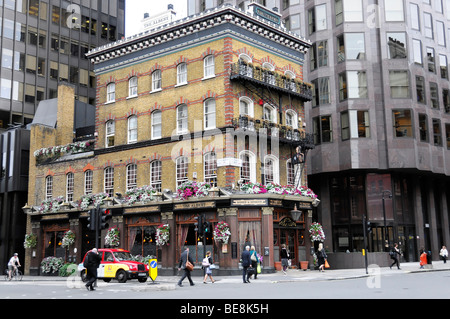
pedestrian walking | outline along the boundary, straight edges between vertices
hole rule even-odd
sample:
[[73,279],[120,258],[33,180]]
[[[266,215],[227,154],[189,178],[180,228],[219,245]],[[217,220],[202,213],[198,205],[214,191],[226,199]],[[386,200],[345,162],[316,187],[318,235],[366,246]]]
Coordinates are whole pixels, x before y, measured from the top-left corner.
[[424,267],[424,265],[426,265],[428,261],[427,260],[427,254],[425,249],[422,249],[422,251],[420,255],[420,269],[423,269]]
[[203,260],[202,265],[203,268],[205,273],[203,283],[206,284],[206,281],[208,276],[213,284],[215,281],[212,276],[212,271],[211,266],[212,268],[213,263],[210,251],[207,251],[206,256]]
[[440,254],[442,261],[443,259],[444,264],[445,264],[448,257],[448,252],[446,248],[446,246],[442,246],[441,251],[440,249]]
[[318,262],[319,268],[320,271],[322,272],[326,271],[324,270],[325,266],[325,262],[327,258],[327,255],[324,248],[323,247],[323,243],[319,243],[317,255]]
[[400,270],[399,257],[401,254],[400,250],[398,248],[398,244],[396,243],[395,242],[394,246],[389,253],[391,258],[392,259],[394,260],[392,264],[390,266],[390,270],[396,264],[398,269]]
[[189,249],[187,246],[182,254],[181,254],[179,262],[178,270],[179,272],[182,268],[184,271],[182,276],[178,282],[178,286],[182,287],[182,283],[185,278],[187,277],[189,282],[191,286],[194,286],[194,283],[191,278],[191,270],[193,270],[188,268],[190,267],[186,267],[187,262],[191,263],[193,266],[193,261],[191,257],[189,255]]
[[243,251],[241,256],[242,262],[243,271],[242,273],[243,283],[250,283],[248,269],[251,265],[250,246],[246,246],[244,251]]
[[97,270],[101,262],[101,257],[99,256],[97,248],[93,248],[86,256],[85,258],[84,265],[86,269],[86,277],[88,280],[85,286],[88,291],[94,291],[94,283],[97,279]]
[[252,267],[254,270],[254,279],[257,279],[257,271],[259,260],[255,247],[256,246],[251,246],[250,253],[251,259],[251,263]]
[[282,244],[281,252],[280,253],[281,261],[283,272],[286,276],[287,275],[286,271],[289,265],[289,253],[287,249],[285,244]]

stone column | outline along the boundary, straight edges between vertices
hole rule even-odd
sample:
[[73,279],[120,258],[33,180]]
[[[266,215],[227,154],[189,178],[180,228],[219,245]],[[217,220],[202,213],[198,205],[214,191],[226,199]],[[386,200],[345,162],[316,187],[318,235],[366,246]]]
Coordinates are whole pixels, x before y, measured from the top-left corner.
[[170,233],[169,244],[162,247],[161,250],[162,251],[161,262],[163,268],[168,268],[168,269],[172,268],[174,272],[176,272],[178,260],[179,256],[177,256],[177,231],[176,224],[173,212],[161,212],[161,220],[162,224],[168,224],[170,228]]
[[[274,249],[273,244],[274,240],[273,223],[273,215],[274,207],[262,207],[262,214],[261,237],[261,252],[259,252],[263,257],[263,265],[265,269],[270,268],[274,268]],[[264,247],[269,247],[269,256],[264,256]]]

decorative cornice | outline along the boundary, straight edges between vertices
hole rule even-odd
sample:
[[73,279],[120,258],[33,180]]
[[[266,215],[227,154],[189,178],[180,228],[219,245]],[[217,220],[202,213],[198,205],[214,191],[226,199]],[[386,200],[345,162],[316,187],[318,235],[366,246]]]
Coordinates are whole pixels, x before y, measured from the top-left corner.
[[131,36],[110,44],[96,48],[87,53],[87,57],[95,64],[100,63],[120,57],[180,38],[223,24],[231,24],[266,38],[290,49],[298,51],[305,54],[311,45],[311,42],[290,31],[250,13],[244,12],[237,8],[226,3],[225,5],[170,23],[152,30]]

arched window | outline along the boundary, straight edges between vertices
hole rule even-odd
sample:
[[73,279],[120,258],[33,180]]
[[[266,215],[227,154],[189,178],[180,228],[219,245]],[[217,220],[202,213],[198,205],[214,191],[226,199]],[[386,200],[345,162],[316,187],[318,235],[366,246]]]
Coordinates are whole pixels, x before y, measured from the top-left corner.
[[180,63],[177,67],[177,85],[180,85],[187,84],[187,64],[185,63]]
[[297,129],[298,127],[298,121],[297,114],[295,111],[291,110],[287,110],[286,113],[286,125],[292,127],[290,128]]
[[295,169],[291,159],[290,159],[286,161],[286,165],[287,181],[287,185],[295,185]]
[[266,184],[271,183],[279,184],[279,164],[278,160],[275,156],[271,155],[267,155],[264,159],[264,179],[265,179],[264,183]]
[[129,78],[129,97],[136,97],[138,94],[138,78],[136,76]]
[[240,115],[246,115],[252,117],[254,116],[254,105],[253,101],[249,98],[244,96],[239,99],[239,111]]
[[209,55],[204,58],[204,78],[208,78],[216,76],[215,75],[215,60],[213,55]]
[[157,160],[150,162],[150,185],[159,192],[161,192],[162,186],[161,188],[162,180],[161,182],[162,172],[162,165],[161,161]]
[[211,152],[204,155],[204,181],[209,183],[213,186],[217,186],[217,160],[215,152]]
[[263,108],[263,119],[267,121],[272,123],[276,123],[277,121],[276,113],[276,109],[270,105],[269,104],[265,104]]
[[113,197],[114,195],[114,168],[112,167],[108,167],[104,169],[104,192],[108,194],[109,197]]
[[240,158],[242,162],[242,165],[240,171],[240,178],[241,182],[246,183],[250,182],[255,183],[256,181],[256,157],[252,152],[248,151],[242,151],[240,154]]
[[151,139],[158,139],[162,137],[162,112],[159,110],[155,110],[151,115]]
[[133,115],[128,118],[128,143],[133,143],[137,142],[137,116]]
[[161,70],[155,70],[152,74],[152,91],[158,91],[162,89],[162,75]]
[[126,187],[127,191],[130,190],[135,189],[137,186],[137,165],[135,164],[129,164],[127,167],[126,183]]
[[188,158],[184,156],[182,156],[176,159],[176,185],[177,187],[188,181]]
[[107,86],[107,97],[106,101],[107,103],[111,103],[115,101],[115,83],[109,83]]
[[74,174],[70,172],[66,176],[66,202],[70,202],[73,201],[74,191]]
[[188,113],[187,106],[186,104],[182,104],[177,107],[177,134],[180,134],[187,133],[188,129]]

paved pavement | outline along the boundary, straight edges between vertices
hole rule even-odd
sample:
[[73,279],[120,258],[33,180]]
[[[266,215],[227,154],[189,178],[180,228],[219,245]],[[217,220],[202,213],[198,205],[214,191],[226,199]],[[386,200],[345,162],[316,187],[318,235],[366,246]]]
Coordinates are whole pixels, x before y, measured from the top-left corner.
[[[444,264],[442,261],[434,261],[430,268],[420,269],[419,262],[402,263],[400,270],[395,267],[391,269],[388,267],[379,267],[375,265],[370,265],[366,271],[366,268],[350,269],[328,269],[323,272],[316,270],[305,270],[289,269],[285,275],[280,271],[269,274],[259,274],[257,279],[251,279],[251,283],[272,283],[291,282],[314,281],[339,280],[362,278],[377,275],[392,275],[399,274],[444,271],[450,271],[450,261]],[[153,289],[168,290],[175,289],[180,276],[158,276],[154,284],[149,278],[146,285],[139,284],[137,289]],[[29,281],[33,282],[46,281],[66,281],[68,278],[53,276],[24,276],[22,281],[26,282]],[[217,284],[238,283],[242,283],[242,276],[238,275],[228,276],[213,276]],[[203,279],[201,276],[193,276],[193,281],[197,284],[201,284]],[[187,279],[183,285],[188,285]]]

